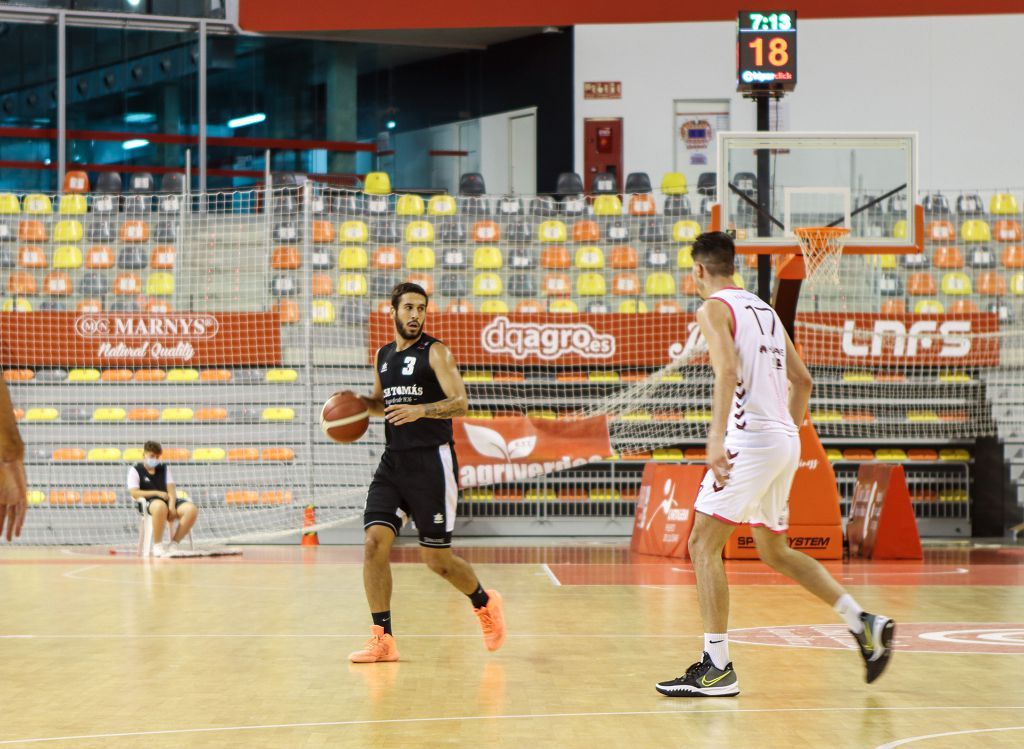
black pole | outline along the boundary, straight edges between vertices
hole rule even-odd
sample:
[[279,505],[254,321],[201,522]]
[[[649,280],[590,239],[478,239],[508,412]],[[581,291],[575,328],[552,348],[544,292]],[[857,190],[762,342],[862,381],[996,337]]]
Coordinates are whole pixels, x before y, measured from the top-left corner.
[[[771,210],[769,149],[757,149],[757,201],[760,209],[757,213],[757,227],[758,237],[769,237],[771,230],[769,218]],[[758,297],[769,303],[771,294],[771,262],[769,254],[761,254],[758,258]],[[755,97],[757,109],[757,131],[770,131],[769,105],[770,99],[767,93]]]

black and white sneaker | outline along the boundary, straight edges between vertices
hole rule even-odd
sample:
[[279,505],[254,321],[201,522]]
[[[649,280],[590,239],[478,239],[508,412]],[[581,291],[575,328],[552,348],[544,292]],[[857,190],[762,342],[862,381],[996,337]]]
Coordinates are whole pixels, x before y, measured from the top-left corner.
[[723,669],[716,668],[709,655],[705,652],[701,661],[691,665],[684,675],[672,680],[658,683],[655,687],[659,693],[672,697],[721,697],[739,695],[738,679],[731,662]]
[[861,633],[851,633],[856,641],[866,665],[866,681],[870,684],[880,676],[886,667],[892,654],[892,644],[895,628],[895,622],[889,618],[864,612],[859,616],[863,624],[863,629]]

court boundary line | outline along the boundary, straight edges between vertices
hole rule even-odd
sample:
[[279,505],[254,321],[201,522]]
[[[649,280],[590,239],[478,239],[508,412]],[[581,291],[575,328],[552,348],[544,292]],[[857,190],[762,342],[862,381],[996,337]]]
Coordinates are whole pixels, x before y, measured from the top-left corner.
[[543,570],[551,581],[555,587],[563,587],[561,582],[550,567],[548,563],[542,563],[541,566]]
[[1011,731],[1024,730],[1024,726],[1015,726],[1011,727],[1006,727],[974,729],[932,734],[909,737],[877,746],[876,749],[892,749],[919,741],[952,736],[972,734]]

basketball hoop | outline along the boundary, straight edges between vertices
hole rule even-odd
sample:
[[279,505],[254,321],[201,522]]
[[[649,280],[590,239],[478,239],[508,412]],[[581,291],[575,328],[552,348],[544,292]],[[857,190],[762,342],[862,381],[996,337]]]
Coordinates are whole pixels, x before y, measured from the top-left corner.
[[850,230],[842,227],[798,227],[793,230],[798,239],[802,252],[805,269],[805,277],[810,285],[815,282],[827,281],[836,286],[839,286],[839,270],[843,247]]

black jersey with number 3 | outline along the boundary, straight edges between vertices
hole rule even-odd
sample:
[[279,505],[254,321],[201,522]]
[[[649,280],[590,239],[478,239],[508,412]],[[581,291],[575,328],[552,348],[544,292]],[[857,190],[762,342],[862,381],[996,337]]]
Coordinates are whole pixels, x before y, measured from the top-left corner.
[[[405,404],[427,404],[443,400],[447,397],[430,365],[429,356],[431,346],[440,341],[423,333],[414,345],[398,352],[394,341],[377,351],[376,365],[381,384],[385,406]],[[449,444],[453,441],[451,420],[422,418],[414,422],[397,426],[385,421],[386,448],[390,450],[404,450]]]

